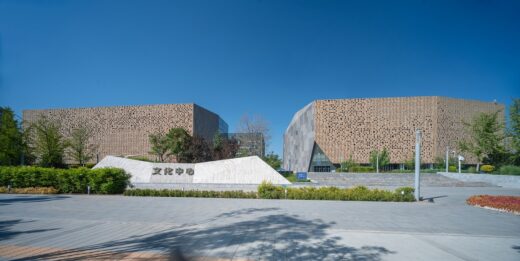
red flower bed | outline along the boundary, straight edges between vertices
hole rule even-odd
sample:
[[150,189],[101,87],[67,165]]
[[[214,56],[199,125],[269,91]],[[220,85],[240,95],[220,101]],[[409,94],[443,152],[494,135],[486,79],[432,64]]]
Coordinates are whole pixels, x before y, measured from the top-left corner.
[[502,196],[480,195],[475,195],[477,196],[472,196],[465,201],[470,205],[478,206],[483,207],[488,207],[503,210],[520,214],[520,196]]

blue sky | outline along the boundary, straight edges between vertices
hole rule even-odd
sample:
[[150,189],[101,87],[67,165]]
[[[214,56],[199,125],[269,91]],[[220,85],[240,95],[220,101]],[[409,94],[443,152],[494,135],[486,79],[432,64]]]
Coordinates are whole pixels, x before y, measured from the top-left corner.
[[276,1],[212,1],[128,1],[73,0],[69,1],[0,1],[0,106],[11,106],[19,115],[25,109],[176,103],[196,103],[217,113],[226,120],[233,131],[243,113],[263,115],[271,124],[273,140],[270,149],[280,154],[283,146],[283,133],[295,112],[313,100],[335,98],[416,96],[436,95],[487,101],[497,100],[507,105],[520,94],[520,1]]

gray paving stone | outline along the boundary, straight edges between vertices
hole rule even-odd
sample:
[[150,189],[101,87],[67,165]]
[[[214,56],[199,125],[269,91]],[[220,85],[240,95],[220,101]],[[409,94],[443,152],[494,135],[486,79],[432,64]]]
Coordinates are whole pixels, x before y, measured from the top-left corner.
[[63,195],[58,196],[0,195],[0,260],[33,260],[66,259],[80,254],[84,258],[108,259],[119,253],[136,253],[149,259],[165,259],[177,257],[197,257],[233,259],[284,260],[510,260],[517,260],[520,255],[520,217],[515,215],[467,206],[464,202],[467,197],[474,194],[497,194],[520,195],[520,190],[491,187],[424,187],[422,196],[435,198],[433,203],[402,203],[228,199],[182,198],[156,198],[108,196]]

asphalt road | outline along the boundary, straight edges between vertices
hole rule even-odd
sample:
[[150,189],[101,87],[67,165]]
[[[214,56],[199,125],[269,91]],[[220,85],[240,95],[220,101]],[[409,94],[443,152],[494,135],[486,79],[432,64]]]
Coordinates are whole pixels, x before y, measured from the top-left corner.
[[468,206],[464,201],[468,196],[476,194],[491,194],[520,195],[520,190],[491,187],[459,187],[439,188],[422,188],[424,198],[433,198],[434,202],[404,203],[226,199],[180,198],[160,198],[73,195],[41,196],[0,195],[0,259],[11,260],[43,260],[112,259],[143,260],[214,260],[219,259],[250,260],[520,260],[520,216]]

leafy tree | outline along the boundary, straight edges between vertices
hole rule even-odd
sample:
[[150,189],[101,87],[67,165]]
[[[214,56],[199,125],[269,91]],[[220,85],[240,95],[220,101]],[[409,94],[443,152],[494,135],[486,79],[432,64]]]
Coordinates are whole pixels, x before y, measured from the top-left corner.
[[[436,157],[435,160],[435,168],[440,169],[445,169],[446,165],[445,166],[446,161],[445,157]],[[450,155],[448,159],[448,165],[451,166],[456,166],[458,162],[456,157]],[[415,159],[413,159],[411,164],[415,164],[413,162]],[[412,166],[413,168],[413,165]]]
[[204,162],[212,160],[212,153],[210,148],[208,144],[205,140],[204,138],[197,136],[191,138],[191,143],[190,141],[189,147],[186,154],[185,162],[193,163]]
[[91,130],[87,128],[84,123],[77,128],[73,129],[70,133],[70,137],[67,142],[67,148],[66,152],[68,156],[76,161],[79,165],[84,166],[89,161],[93,158],[98,148],[98,146],[90,142],[93,136],[93,134]]
[[275,170],[280,168],[282,163],[282,162],[279,156],[273,152],[271,152],[264,157],[263,156],[263,160]]
[[169,151],[173,155],[175,155],[177,162],[189,162],[190,160],[189,152],[191,140],[191,135],[182,128],[171,128],[166,135]]
[[216,150],[221,150],[223,145],[224,139],[222,135],[218,130],[214,135],[213,140],[213,149]]
[[18,122],[14,117],[14,112],[8,107],[0,107],[0,165],[16,165],[20,164],[23,156],[24,148],[23,134]]
[[462,122],[468,130],[469,138],[460,142],[459,147],[461,151],[469,153],[477,158],[477,172],[479,171],[480,165],[484,160],[487,157],[491,155],[503,154],[505,150],[503,145],[504,137],[504,124],[499,121],[499,116],[500,110],[492,113],[481,113],[475,117],[473,119],[471,123]]
[[239,149],[239,145],[237,140],[233,138],[229,139],[224,139],[222,148],[221,153],[221,159],[228,159],[235,158],[237,153]]
[[520,99],[516,98],[518,99],[514,99],[509,109],[510,122],[511,126],[509,132],[511,143],[511,163],[516,165],[520,165]]
[[46,167],[64,167],[64,152],[67,145],[60,131],[60,127],[59,123],[50,120],[45,117],[41,117],[31,126],[34,133],[35,152],[39,165]]
[[236,139],[230,138],[232,139],[224,138],[220,134],[217,136],[215,136],[214,141],[212,156],[213,161],[214,160],[218,160],[234,158],[236,156],[239,146],[238,147],[238,142]]
[[340,171],[348,172],[352,172],[354,168],[358,167],[360,165],[354,161],[352,157],[352,155],[350,155],[349,159],[340,163],[341,166],[339,170]]
[[151,151],[148,153],[155,155],[159,161],[160,162],[164,162],[166,158],[167,157],[171,155],[170,152],[170,144],[168,138],[166,134],[160,132],[156,132],[149,135],[149,141],[151,145]]
[[377,168],[377,162],[379,165],[380,170],[381,168],[387,166],[389,163],[390,165],[390,157],[388,152],[386,148],[382,148],[384,149],[382,151],[374,150],[370,153],[370,156],[369,161],[372,167],[375,169]]

